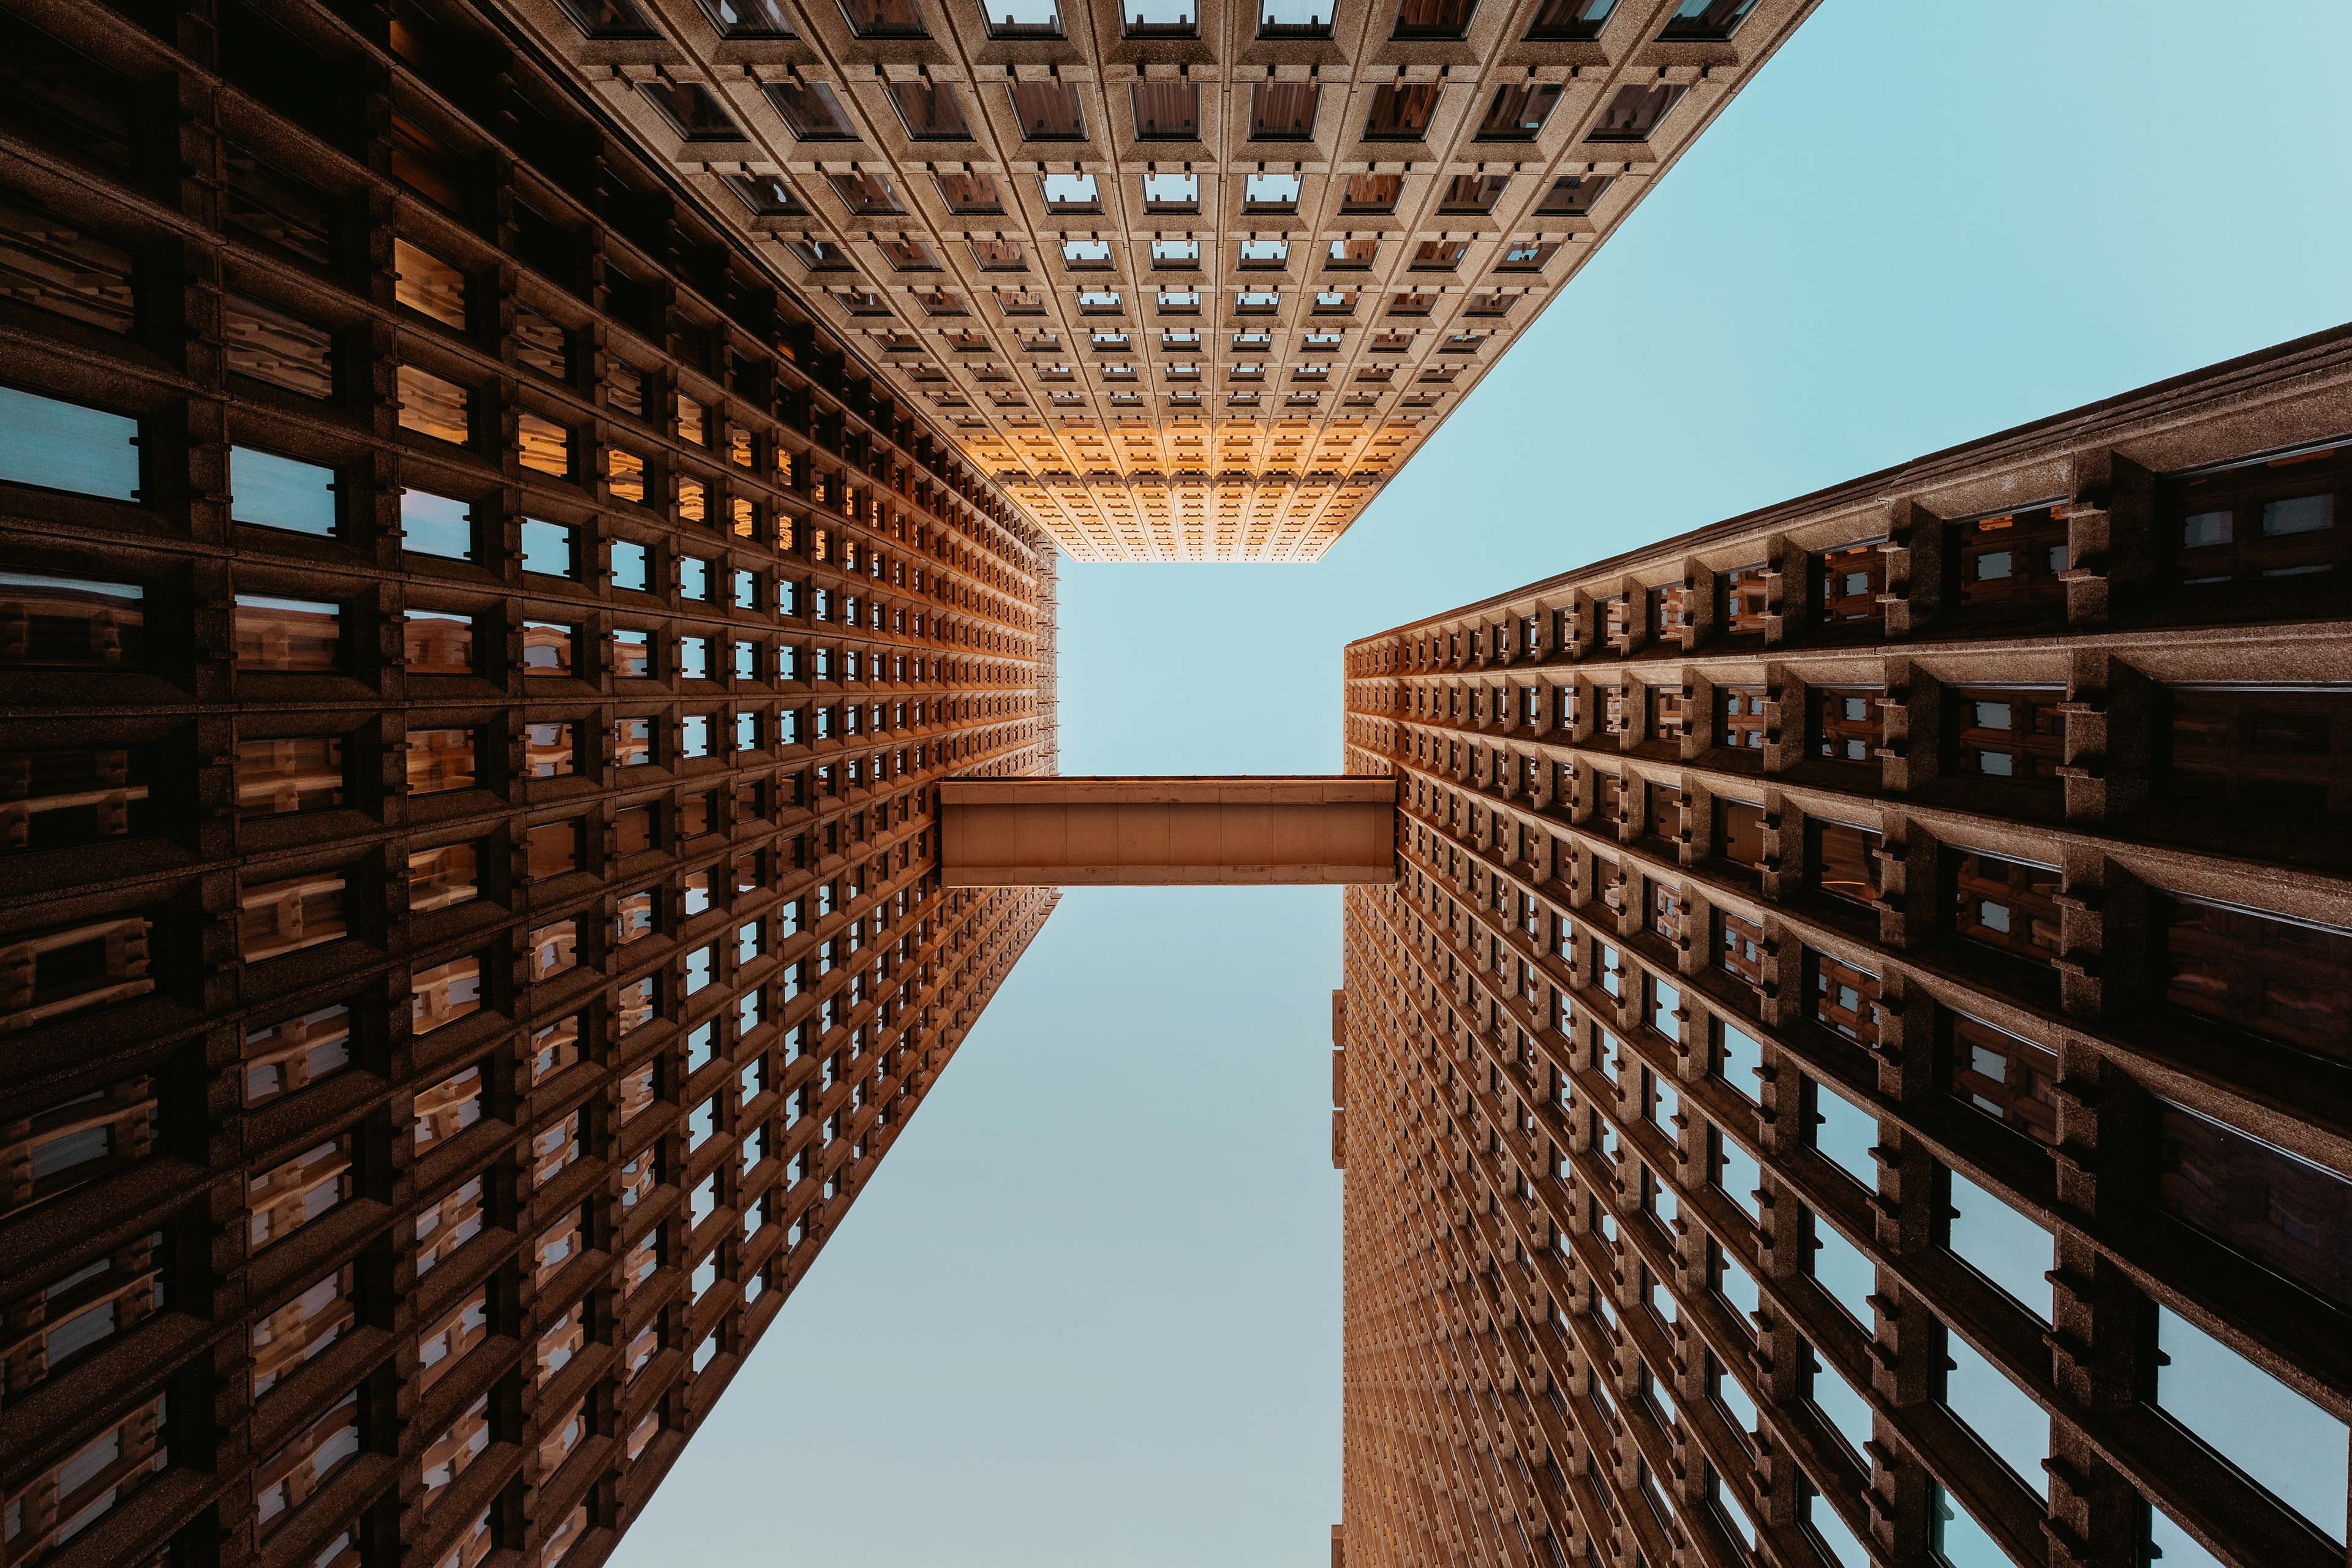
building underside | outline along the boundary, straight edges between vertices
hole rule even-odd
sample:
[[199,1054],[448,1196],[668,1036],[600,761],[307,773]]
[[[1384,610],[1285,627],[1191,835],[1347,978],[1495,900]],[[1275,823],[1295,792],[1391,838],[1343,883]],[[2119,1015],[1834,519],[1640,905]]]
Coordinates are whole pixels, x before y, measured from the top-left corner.
[[1079,562],[1316,561],[1811,9],[1813,0],[497,0],[518,30],[550,53],[878,366],[895,393],[952,428],[966,455]]

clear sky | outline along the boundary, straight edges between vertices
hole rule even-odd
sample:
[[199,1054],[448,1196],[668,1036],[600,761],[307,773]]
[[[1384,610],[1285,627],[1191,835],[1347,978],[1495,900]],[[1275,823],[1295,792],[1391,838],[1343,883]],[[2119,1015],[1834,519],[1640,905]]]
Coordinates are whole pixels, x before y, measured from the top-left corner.
[[[2232,8],[2179,0],[1828,0],[1328,555],[1316,566],[1065,566],[1061,728],[1065,773],[1329,772],[1340,765],[1339,659],[1346,640],[1857,474],[2352,318],[2352,8],[2340,0],[2274,0]],[[1328,992],[1339,981],[1339,893],[1297,889],[1070,891],[617,1556],[619,1568],[1318,1568],[1339,1505],[1339,1183],[1328,1163]]]

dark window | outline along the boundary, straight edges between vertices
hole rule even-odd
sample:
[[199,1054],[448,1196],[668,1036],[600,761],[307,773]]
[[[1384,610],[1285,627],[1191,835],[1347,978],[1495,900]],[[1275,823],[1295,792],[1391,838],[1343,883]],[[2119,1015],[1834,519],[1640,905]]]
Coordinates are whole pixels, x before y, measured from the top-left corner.
[[1251,140],[1301,140],[1312,137],[1319,103],[1319,86],[1312,83],[1257,83],[1252,89]]
[[722,37],[732,38],[791,38],[797,37],[778,0],[698,0],[701,8]]
[[1581,175],[1557,178],[1538,206],[1538,213],[1547,216],[1583,216],[1590,215],[1594,205],[1613,182],[1613,175]]
[[725,176],[726,182],[752,214],[759,216],[802,216],[806,210],[789,185],[778,175],[738,174]]
[[337,259],[337,237],[342,226],[338,207],[325,194],[231,141],[224,143],[223,226],[233,237],[317,269],[331,269]]
[[2053,963],[2060,952],[2058,896],[2062,881],[2058,870],[1975,852],[1952,855],[1949,908],[1955,935],[2042,963]]
[[2057,770],[2063,761],[2063,691],[2057,688],[2037,689],[1958,687],[1948,689],[1945,695],[1952,750],[1950,760],[1953,772],[2055,788],[2062,784]]
[[1732,569],[1720,578],[1721,622],[1724,632],[1732,635],[1760,635],[1766,628],[1768,604],[1768,566],[1759,563]]
[[957,91],[948,84],[920,80],[895,82],[888,87],[892,100],[909,137],[915,140],[967,140],[972,135]]
[[656,34],[631,0],[557,0],[561,7],[584,36],[599,38],[649,37]]
[[1648,589],[1648,609],[1650,625],[1654,635],[1664,637],[1687,630],[1690,624],[1687,589],[1678,584]]
[[1477,0],[1400,0],[1391,34],[1395,39],[1458,39],[1465,36]]
[[1368,140],[1420,140],[1424,138],[1442,89],[1438,84],[1409,83],[1376,87],[1362,136]]
[[1601,26],[1614,10],[1616,0],[1545,0],[1526,36],[1529,41],[1587,40],[1597,37]]
[[796,138],[804,141],[846,141],[858,139],[832,86],[822,82],[783,82],[768,84],[765,90],[769,100]]
[[1349,177],[1342,188],[1341,201],[1343,212],[1371,213],[1386,213],[1392,210],[1402,192],[1402,176],[1391,174],[1356,174]]
[[1811,751],[1819,758],[1854,763],[1872,764],[1884,735],[1883,689],[1814,688],[1809,695],[1812,713]]
[[2287,1045],[2345,1060],[2352,1058],[2352,933],[2230,906],[2176,898],[2159,904],[2163,946],[2164,1000],[2170,1006]]
[[662,114],[678,134],[688,141],[739,140],[744,134],[709,89],[696,84],[664,81],[638,83],[640,93]]
[[1952,551],[1958,575],[1958,605],[1964,611],[2007,609],[2024,613],[2063,606],[2065,586],[2059,577],[2069,566],[2068,531],[2063,507],[2050,506],[1950,524]]
[[2053,1052],[1965,1015],[1944,1013],[1947,1081],[1952,1095],[1996,1120],[2047,1145],[2057,1142],[2055,1095],[2058,1063]]
[[[1199,88],[1190,82],[1138,82],[1131,87],[1135,132],[1139,140],[1195,140],[1200,135]],[[1271,89],[1262,87],[1258,89],[1262,96]]]
[[1686,89],[1678,85],[1660,84],[1646,88],[1630,85],[1621,88],[1589,136],[1595,142],[1643,142]]
[[1660,32],[1661,41],[1701,40],[1713,41],[1728,40],[1754,8],[1758,0],[1680,0],[1675,11]]
[[1753,871],[1761,871],[1764,855],[1762,806],[1737,799],[1717,798],[1713,804],[1715,829],[1715,857]]
[[950,211],[960,216],[978,216],[1001,214],[1003,210],[1002,195],[993,178],[988,174],[967,173],[937,176],[941,196]]
[[1509,184],[1509,176],[1467,174],[1452,177],[1440,198],[1440,211],[1449,213],[1485,214],[1490,213]]
[[1530,141],[1539,134],[1564,90],[1557,85],[1530,83],[1499,87],[1478,129],[1478,141]]
[[157,831],[153,786],[158,783],[152,748],[125,746],[0,751],[0,852],[69,847],[111,838],[145,836]]
[[1865,1047],[1876,1047],[1880,1032],[1880,984],[1877,975],[1808,948],[1804,952],[1805,984],[1810,1018],[1822,1027]]
[[2261,813],[2307,816],[2352,814],[2352,689],[2209,686],[2170,688],[2164,694],[2163,736],[2167,766],[2159,776],[2161,791],[2172,798]]
[[1822,552],[1814,557],[1818,620],[1827,626],[1882,621],[1885,614],[1878,596],[1885,590],[1885,561],[1874,540]]
[[912,0],[841,0],[843,10],[855,34],[861,38],[924,38],[929,35]]
[[2158,537],[2176,550],[2173,563],[2180,584],[2191,587],[2324,575],[2346,571],[2352,531],[2337,525],[2352,482],[2352,441],[2172,479],[2160,487]]
[[[119,333],[129,331],[134,324],[133,265],[130,251],[82,225],[13,199],[0,199],[0,299]],[[244,369],[232,357],[231,369]]]
[[1685,704],[1681,690],[1678,687],[1651,686],[1646,689],[1647,705],[1647,735],[1650,740],[1673,742],[1679,742],[1685,731]]
[[1717,745],[1728,749],[1760,752],[1766,742],[1766,722],[1764,715],[1767,689],[1764,686],[1727,686],[1717,688]]
[[1879,851],[1884,837],[1876,831],[1844,823],[1815,820],[1806,823],[1811,885],[1819,891],[1841,900],[1873,908],[1885,902]]
[[2161,1103],[2159,1128],[2161,1168],[2158,1190],[2158,1207],[2234,1249],[2347,1307],[2352,1307],[2352,1185],[2342,1175],[2176,1104]]
[[862,216],[890,216],[903,214],[904,208],[887,175],[870,172],[830,175],[829,181],[835,194],[853,213]]
[[1031,140],[1080,140],[1085,136],[1081,106],[1076,89],[1066,82],[1017,82],[1007,89],[1024,138]]
[[1672,842],[1680,839],[1685,825],[1685,798],[1682,791],[1675,786],[1652,782],[1645,788],[1646,818],[1643,831],[1649,836]]
[[1738,978],[1761,994],[1764,984],[1761,946],[1763,935],[1760,923],[1727,910],[1717,910],[1716,916],[1717,936],[1717,964],[1720,969]]

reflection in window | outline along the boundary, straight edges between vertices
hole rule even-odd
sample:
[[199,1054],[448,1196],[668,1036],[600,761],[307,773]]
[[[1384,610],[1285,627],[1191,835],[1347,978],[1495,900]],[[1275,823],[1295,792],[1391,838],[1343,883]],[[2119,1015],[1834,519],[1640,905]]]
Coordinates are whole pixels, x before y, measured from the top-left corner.
[[[2042,1464],[2049,1453],[2050,1418],[2039,1405],[1961,1338],[1947,1329],[1944,1402],[1951,1411],[2022,1484],[2046,1498],[2048,1479]],[[2341,1442],[2336,1486],[2340,1518],[2342,1483]]]

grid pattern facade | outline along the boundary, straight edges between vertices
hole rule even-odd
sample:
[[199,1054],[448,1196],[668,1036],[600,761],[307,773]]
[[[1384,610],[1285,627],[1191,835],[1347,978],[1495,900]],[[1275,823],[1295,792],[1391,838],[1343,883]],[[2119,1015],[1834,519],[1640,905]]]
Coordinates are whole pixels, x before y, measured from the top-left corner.
[[938,880],[934,788],[942,776],[1052,771],[1052,549],[640,154],[463,5],[224,0],[188,6],[10,5],[0,31],[0,1564],[447,1568],[602,1563],[762,1332],[1053,905],[1050,889],[948,892]]
[[1316,560],[1810,10],[1813,0],[499,0],[505,9],[751,236],[779,274],[826,306],[902,390],[952,423],[966,450],[1078,561]]
[[2352,330],[2338,330],[1910,464],[1350,645],[1346,659],[1347,771],[1401,774],[1400,883],[1348,889],[1333,1146],[1346,1171],[1345,1510],[1334,1550],[1353,1568],[1451,1563],[2032,1565],[2341,1564],[2352,1396],[2352,1123],[2343,1112],[2352,1056]]

